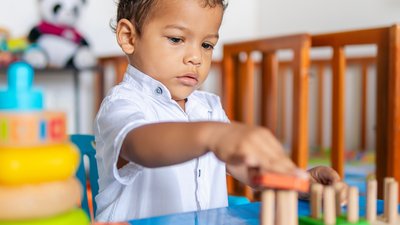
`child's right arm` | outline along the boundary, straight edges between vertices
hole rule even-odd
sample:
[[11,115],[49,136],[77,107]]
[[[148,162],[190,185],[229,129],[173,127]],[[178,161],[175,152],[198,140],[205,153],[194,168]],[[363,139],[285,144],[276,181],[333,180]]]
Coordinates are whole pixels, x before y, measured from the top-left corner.
[[123,143],[120,155],[123,159],[137,163],[146,167],[158,167],[176,164],[184,162],[200,156],[211,151],[221,160],[232,165],[243,165],[247,167],[258,167],[262,170],[266,170],[278,172],[289,172],[295,168],[294,164],[285,154],[280,144],[270,132],[265,128],[250,126],[238,123],[204,122],[172,122],[170,123],[162,123],[150,124],[139,127],[128,133]]

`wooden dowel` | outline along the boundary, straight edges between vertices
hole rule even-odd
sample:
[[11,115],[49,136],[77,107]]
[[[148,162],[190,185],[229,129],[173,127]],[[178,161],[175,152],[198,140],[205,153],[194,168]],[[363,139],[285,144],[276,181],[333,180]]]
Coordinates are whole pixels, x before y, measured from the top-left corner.
[[316,183],[312,185],[311,190],[311,200],[310,198],[311,204],[310,203],[311,209],[311,217],[315,219],[320,219],[321,217],[322,203],[322,199],[323,187],[321,184],[317,183]]
[[262,196],[261,221],[261,225],[274,225],[275,215],[274,216],[275,210],[275,191],[274,191],[270,189],[267,189],[262,192]]
[[388,192],[389,194],[388,186],[389,188],[389,183],[393,182],[395,181],[393,177],[387,177],[385,178],[384,179],[384,218],[387,219],[388,217],[388,207],[389,197]]
[[359,219],[359,198],[358,200],[359,193],[358,188],[354,187],[350,187],[349,189],[348,196],[348,209],[347,220],[351,223],[357,223]]
[[324,206],[323,209],[324,213],[323,218],[325,225],[335,225],[336,223],[335,203],[335,192],[333,187],[328,187],[330,186],[326,187],[325,186],[323,193],[323,200],[324,198],[323,205]]
[[377,209],[376,200],[377,202],[377,183],[376,179],[372,179],[374,180],[369,180],[367,183],[367,193],[366,218],[369,222],[373,223],[372,222],[376,221]]
[[296,191],[290,190],[292,191],[288,191],[288,210],[289,208],[288,220],[289,220],[287,225],[298,225],[298,202],[297,204],[298,195]]
[[341,203],[342,203],[341,193],[343,186],[341,183],[337,183],[334,185],[335,195],[335,212],[337,217],[341,215],[342,211]]
[[398,224],[398,208],[397,204],[398,196],[398,182],[394,181],[393,181],[388,184],[388,202],[387,206],[388,206],[387,218],[387,222],[390,224]]

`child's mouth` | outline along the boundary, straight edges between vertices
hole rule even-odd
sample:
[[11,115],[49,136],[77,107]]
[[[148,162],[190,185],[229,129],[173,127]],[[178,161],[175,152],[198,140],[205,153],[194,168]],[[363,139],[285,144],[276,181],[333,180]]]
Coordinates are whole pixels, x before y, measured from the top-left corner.
[[198,83],[197,75],[195,74],[189,74],[185,75],[182,76],[178,77],[177,77],[180,83],[186,86],[196,86]]

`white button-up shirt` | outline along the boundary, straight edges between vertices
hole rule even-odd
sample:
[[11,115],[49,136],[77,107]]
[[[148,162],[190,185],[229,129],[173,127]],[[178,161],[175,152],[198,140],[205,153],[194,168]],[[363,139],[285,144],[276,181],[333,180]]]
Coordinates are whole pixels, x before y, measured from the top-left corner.
[[[120,169],[116,168],[121,146],[126,135],[133,129],[146,124],[162,122],[171,122],[216,121],[229,122],[221,105],[219,97],[213,94],[200,91],[195,91],[189,96],[185,106],[186,112],[182,110],[176,102],[172,99],[169,91],[163,84],[129,65],[123,81],[112,89],[104,100],[95,120],[96,155],[99,174],[99,193],[96,197],[97,207],[96,219],[100,221],[123,221],[131,219],[143,218],[174,213],[200,210],[227,206],[226,172],[224,163],[220,161],[210,152],[198,158],[176,165],[152,169],[131,162]],[[156,136],[153,141],[158,141]],[[168,146],[164,149],[168,152]]]

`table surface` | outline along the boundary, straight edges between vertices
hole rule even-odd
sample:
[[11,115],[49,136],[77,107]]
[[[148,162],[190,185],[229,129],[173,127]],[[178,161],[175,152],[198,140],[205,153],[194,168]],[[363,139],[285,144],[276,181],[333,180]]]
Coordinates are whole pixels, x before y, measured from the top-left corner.
[[[229,207],[194,212],[175,214],[145,219],[135,220],[129,221],[130,224],[135,225],[157,225],[161,224],[166,225],[207,225],[212,224],[225,225],[252,225],[259,224],[259,214],[261,203],[258,202],[248,204]],[[300,200],[298,206],[299,216],[303,216],[310,215],[309,202]],[[361,196],[360,199],[360,216],[365,216],[365,197]],[[377,206],[378,215],[383,212],[383,201],[379,200],[378,199]],[[344,212],[347,208],[342,208]]]

